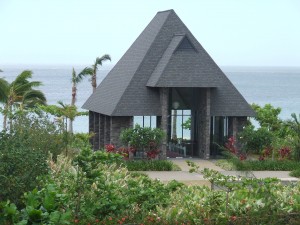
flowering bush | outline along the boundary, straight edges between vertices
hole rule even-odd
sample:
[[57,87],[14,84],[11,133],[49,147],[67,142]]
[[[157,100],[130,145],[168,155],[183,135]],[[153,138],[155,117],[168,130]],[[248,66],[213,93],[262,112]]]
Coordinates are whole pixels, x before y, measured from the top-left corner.
[[159,146],[162,140],[165,135],[163,131],[162,130],[158,128],[152,129],[148,127],[144,128],[138,125],[137,125],[133,128],[123,130],[120,137],[122,141],[125,145],[130,146],[131,149],[135,149],[135,153],[140,152],[142,157],[147,157],[147,159],[156,159],[160,152],[159,147]]
[[292,152],[290,148],[288,147],[284,147],[280,148],[278,152],[279,152],[280,160],[286,159],[290,159],[291,158],[291,154]]
[[225,143],[225,147],[230,153],[234,154],[237,154],[238,151],[235,145],[235,141],[234,137],[230,137],[229,139],[228,137],[228,141]]
[[242,161],[247,159],[247,155],[244,153],[239,151],[236,146],[236,141],[234,137],[230,137],[226,143],[225,142],[225,146],[224,144],[226,150],[230,152],[229,153]]
[[111,144],[107,144],[106,146],[105,144],[105,151],[109,153],[113,153],[118,154],[122,156],[123,156],[124,159],[128,159],[129,157],[129,153],[132,152],[132,153],[136,151],[135,150],[134,148],[128,148],[122,147],[116,148],[116,146]]
[[260,161],[266,160],[265,159],[270,157],[273,151],[273,147],[266,147],[262,152],[262,153],[259,158],[259,162]]

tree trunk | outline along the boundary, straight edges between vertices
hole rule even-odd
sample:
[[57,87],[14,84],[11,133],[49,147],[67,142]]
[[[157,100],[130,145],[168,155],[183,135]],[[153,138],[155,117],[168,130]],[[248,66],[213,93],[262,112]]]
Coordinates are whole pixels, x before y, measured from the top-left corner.
[[[74,106],[76,101],[76,97],[77,91],[76,85],[73,81],[72,91],[72,95],[71,106]],[[73,133],[73,122],[70,118],[69,121],[69,125],[68,130],[72,135]]]
[[5,111],[4,113],[3,122],[3,130],[6,130],[7,119],[7,115]]
[[70,118],[69,121],[68,132],[72,134],[73,134],[73,122]]
[[72,90],[72,95],[71,106],[74,106],[76,101],[76,97],[77,91],[76,85],[77,84],[73,83]]
[[92,77],[92,82],[93,92],[95,92],[97,85],[96,76],[95,72]]

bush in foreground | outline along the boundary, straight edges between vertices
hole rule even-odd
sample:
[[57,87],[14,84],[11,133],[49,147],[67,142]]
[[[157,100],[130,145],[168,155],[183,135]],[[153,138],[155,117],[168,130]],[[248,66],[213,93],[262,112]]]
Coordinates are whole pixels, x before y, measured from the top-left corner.
[[84,148],[78,157],[73,160],[60,156],[54,161],[50,162],[51,174],[42,179],[36,189],[23,195],[25,207],[20,208],[9,202],[1,202],[0,207],[0,224],[78,224],[152,224],[246,224],[284,224],[293,224],[300,219],[300,185],[283,186],[277,179],[251,179],[243,178],[239,180],[233,177],[228,177],[207,169],[203,173],[208,180],[221,188],[216,190],[211,190],[207,187],[193,186],[185,186],[175,181],[165,184],[155,180],[151,180],[147,176],[129,172],[119,161],[123,157],[100,151],[94,152],[88,148]]

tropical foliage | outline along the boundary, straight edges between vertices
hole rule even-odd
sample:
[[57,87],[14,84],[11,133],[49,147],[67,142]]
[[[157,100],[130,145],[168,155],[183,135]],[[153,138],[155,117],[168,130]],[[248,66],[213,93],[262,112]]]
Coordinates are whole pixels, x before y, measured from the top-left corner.
[[3,128],[6,129],[7,121],[7,117],[9,117],[11,123],[12,118],[14,114],[14,110],[22,110],[35,107],[38,104],[46,104],[46,100],[45,96],[42,91],[33,88],[42,86],[42,83],[37,81],[29,81],[32,77],[32,71],[26,70],[17,76],[15,80],[10,83],[3,78],[0,78],[0,101],[3,103],[4,107],[1,112],[4,114],[3,124]]
[[[300,192],[299,184],[283,186],[277,179],[261,179],[239,178],[222,175],[215,171],[205,170],[201,172],[212,184],[212,189],[205,186],[186,186],[175,181],[165,184],[150,179],[144,175],[136,173],[130,173],[122,164],[122,157],[100,151],[94,152],[88,148],[83,148],[80,154],[73,161],[60,155],[56,162],[49,160],[50,174],[42,178],[35,189],[25,194],[23,200],[24,206],[17,207],[11,202],[7,201],[0,203],[0,214],[1,222],[5,224],[149,224],[264,224],[296,224],[300,217],[299,213],[300,207]],[[199,172],[196,165],[192,166],[193,172]]]
[[61,101],[58,101],[58,105],[55,105],[39,106],[40,110],[41,109],[47,113],[48,113],[56,117],[57,120],[60,124],[63,130],[64,131],[68,131],[71,133],[73,133],[73,126],[69,127],[69,130],[68,127],[67,122],[68,118],[72,123],[71,122],[71,126],[76,117],[81,116],[86,116],[88,112],[84,112],[78,111],[76,105],[70,105],[66,104]]
[[297,131],[299,125],[297,122],[299,123],[295,114],[292,114],[292,119],[288,120],[283,120],[279,118],[280,108],[276,108],[267,103],[263,108],[253,103],[252,107],[256,111],[257,117],[254,119],[259,123],[260,127],[256,127],[250,123],[246,126],[242,132],[238,134],[239,138],[238,140],[242,145],[242,151],[248,153],[252,153],[259,154],[261,161],[265,159],[270,158],[274,159],[279,158],[283,159],[285,157],[282,157],[285,151],[293,153],[294,159],[298,160],[296,156],[298,135],[299,131]]

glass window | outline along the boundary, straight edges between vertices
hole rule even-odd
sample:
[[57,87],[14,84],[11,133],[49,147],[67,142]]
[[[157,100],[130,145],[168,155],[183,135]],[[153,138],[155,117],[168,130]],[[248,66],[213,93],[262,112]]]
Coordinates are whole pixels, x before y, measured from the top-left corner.
[[139,125],[142,127],[145,127],[156,128],[156,116],[134,116],[134,125],[138,124]]
[[[191,120],[191,110],[172,110],[171,125],[171,139],[176,139],[179,141],[184,141],[191,140],[191,130],[184,127],[183,124],[190,120]],[[175,141],[177,140],[172,140]]]

